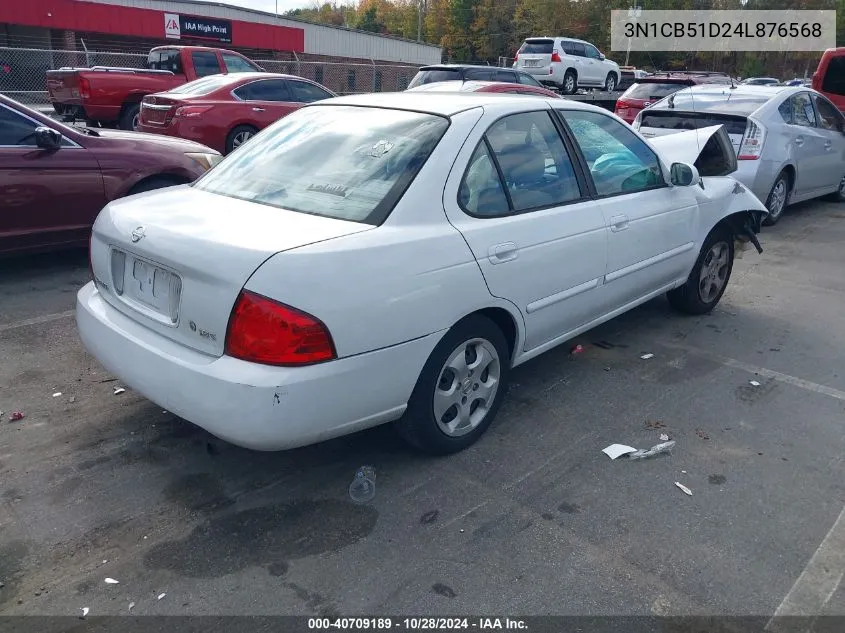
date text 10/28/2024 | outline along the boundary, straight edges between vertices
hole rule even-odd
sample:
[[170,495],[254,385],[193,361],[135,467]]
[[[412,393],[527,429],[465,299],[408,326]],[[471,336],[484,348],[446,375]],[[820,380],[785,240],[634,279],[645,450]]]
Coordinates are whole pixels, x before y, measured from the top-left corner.
[[513,630],[528,631],[528,626],[524,620],[508,618],[492,617],[464,618],[424,617],[393,618],[389,617],[362,617],[344,618],[308,618],[308,630],[346,630],[353,631],[376,630],[411,630],[434,631],[467,630]]

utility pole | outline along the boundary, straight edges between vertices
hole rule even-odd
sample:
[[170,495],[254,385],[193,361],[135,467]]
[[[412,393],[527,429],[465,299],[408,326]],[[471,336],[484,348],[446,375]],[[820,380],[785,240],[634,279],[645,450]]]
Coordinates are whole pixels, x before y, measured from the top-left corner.
[[422,30],[423,20],[423,16],[425,5],[427,0],[418,0],[418,24],[417,41],[421,43]]

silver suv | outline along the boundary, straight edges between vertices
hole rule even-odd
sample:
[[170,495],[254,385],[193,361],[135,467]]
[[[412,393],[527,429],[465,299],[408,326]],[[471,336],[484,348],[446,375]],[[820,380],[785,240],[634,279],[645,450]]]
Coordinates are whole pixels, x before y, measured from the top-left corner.
[[594,45],[581,40],[557,37],[527,38],[518,51],[514,67],[531,74],[542,83],[556,87],[564,94],[573,94],[580,87],[602,88],[612,93],[620,83],[620,70],[617,63],[607,59]]

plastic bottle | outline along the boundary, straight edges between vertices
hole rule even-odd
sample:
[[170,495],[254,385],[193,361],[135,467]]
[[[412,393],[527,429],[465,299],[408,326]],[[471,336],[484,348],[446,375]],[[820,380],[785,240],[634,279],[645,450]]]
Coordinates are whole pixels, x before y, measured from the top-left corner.
[[677,443],[674,440],[658,444],[649,449],[642,449],[628,455],[628,458],[633,460],[649,458],[665,452],[671,452],[675,445]]
[[375,496],[375,484],[376,478],[375,469],[370,466],[362,466],[357,470],[353,479],[349,486],[349,495],[352,501],[356,503],[369,503]]

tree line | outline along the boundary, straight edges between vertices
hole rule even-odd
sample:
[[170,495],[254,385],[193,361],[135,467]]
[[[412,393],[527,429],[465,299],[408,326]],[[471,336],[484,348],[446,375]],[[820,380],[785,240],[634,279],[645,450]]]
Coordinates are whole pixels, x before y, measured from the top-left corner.
[[[312,22],[342,26],[436,44],[443,48],[445,61],[497,64],[510,62],[524,39],[533,36],[566,36],[591,41],[610,58],[621,64],[625,62],[625,52],[610,51],[610,10],[629,9],[636,1],[645,10],[711,9],[735,10],[820,9],[837,9],[837,43],[845,44],[845,0],[748,0],[743,7],[740,0],[361,0],[356,5],[333,2],[316,3],[310,8],[289,11],[287,15]],[[716,70],[743,76],[773,75],[786,79],[812,74],[820,53],[739,52],[731,53],[647,53],[631,52],[629,64],[649,70]]]

